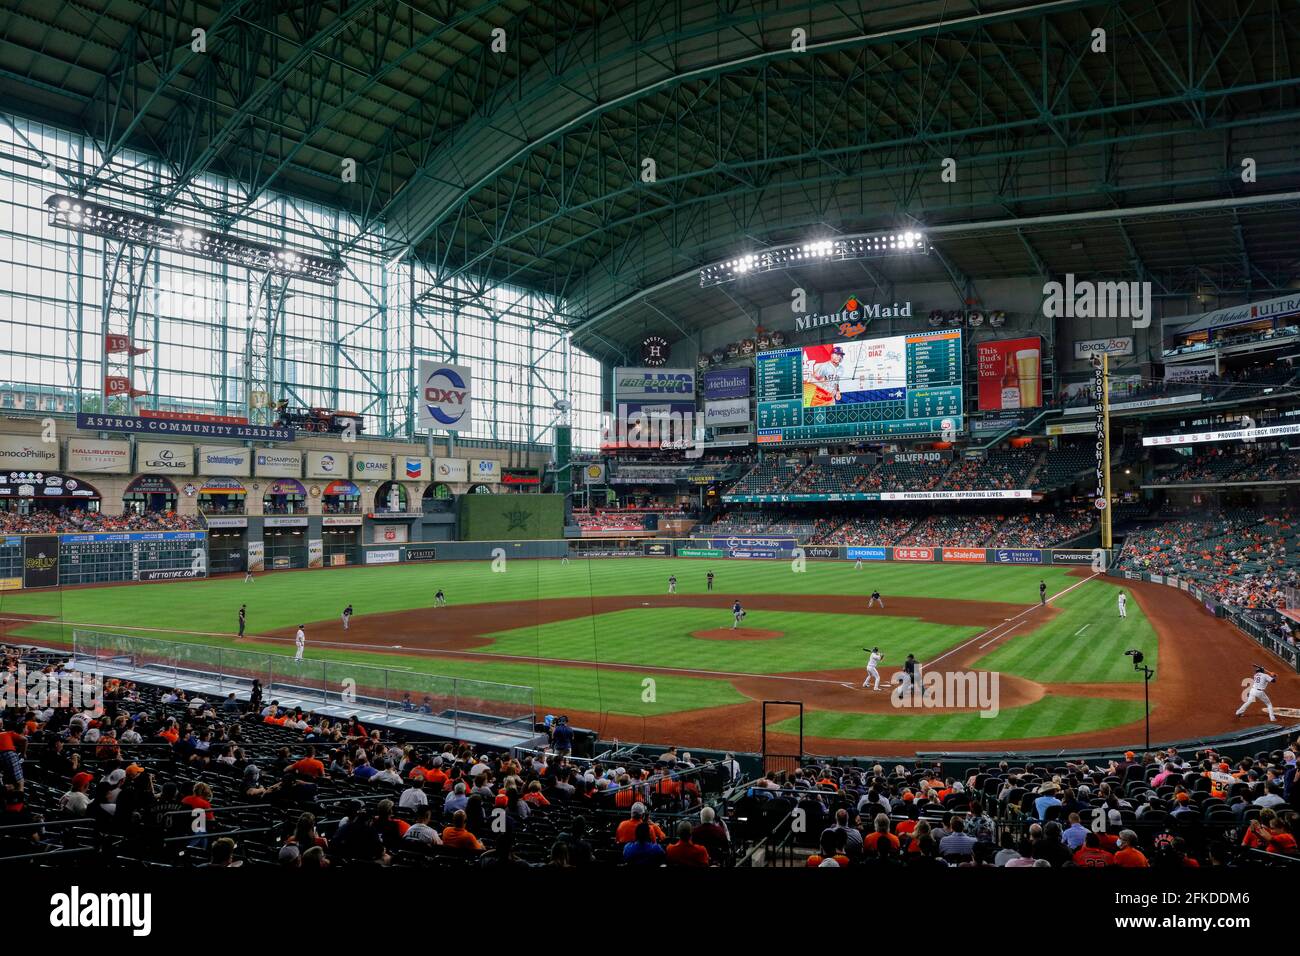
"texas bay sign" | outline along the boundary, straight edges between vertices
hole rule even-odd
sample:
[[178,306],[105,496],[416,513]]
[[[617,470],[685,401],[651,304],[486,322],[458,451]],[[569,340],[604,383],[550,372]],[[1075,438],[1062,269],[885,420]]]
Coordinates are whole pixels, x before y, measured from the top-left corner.
[[864,303],[855,296],[850,296],[838,312],[819,314],[815,313],[796,316],[794,331],[801,332],[829,326],[838,326],[840,334],[846,337],[853,337],[863,333],[869,321],[885,318],[911,318],[913,314],[911,301],[889,303]]

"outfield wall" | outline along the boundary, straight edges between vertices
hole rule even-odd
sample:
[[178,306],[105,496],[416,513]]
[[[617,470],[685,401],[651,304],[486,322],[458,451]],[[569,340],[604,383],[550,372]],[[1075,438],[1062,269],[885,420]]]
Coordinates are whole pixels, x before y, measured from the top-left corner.
[[563,535],[566,496],[557,494],[502,495],[470,494],[461,496],[458,500],[459,539],[463,541],[512,541],[558,539]]

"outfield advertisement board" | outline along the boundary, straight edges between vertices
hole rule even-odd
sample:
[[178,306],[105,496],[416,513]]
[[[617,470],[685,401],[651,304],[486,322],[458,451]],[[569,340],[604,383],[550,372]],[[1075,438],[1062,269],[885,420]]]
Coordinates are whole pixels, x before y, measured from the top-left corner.
[[1003,564],[1035,565],[1043,563],[1043,551],[1038,549],[988,549],[988,558],[992,563]]
[[827,546],[805,546],[803,550],[806,557],[822,559],[836,559],[840,557],[841,550],[839,547]]
[[968,563],[986,563],[987,558],[985,549],[981,548],[957,547],[943,547],[941,551],[941,560],[945,562]]
[[410,561],[428,561],[436,559],[436,549],[433,547],[412,547],[408,546],[405,551],[405,560]]
[[643,544],[644,553],[649,556],[669,557],[673,555],[673,544],[666,542],[647,542]]
[[737,503],[848,502],[871,501],[927,501],[950,500],[1033,500],[1034,492],[1030,489],[990,489],[982,490],[876,492],[759,494],[722,495],[725,503]]
[[845,547],[845,558],[851,560],[886,561],[890,559],[889,548],[883,547]]
[[1093,565],[1094,556],[1099,553],[1105,555],[1105,566],[1109,567],[1110,553],[1101,549],[1051,549],[1050,554],[1050,563],[1068,565]]
[[[677,548],[677,557],[705,558],[722,558],[727,556],[726,552],[721,549],[707,548]],[[614,556],[623,556],[626,552],[619,552]],[[584,554],[591,554],[591,552],[581,552]]]
[[385,548],[383,549],[368,549],[364,551],[365,559],[364,563],[368,565],[380,564],[397,563],[400,561],[400,550],[396,548]]
[[893,559],[899,561],[931,562],[935,560],[936,549],[929,547],[894,547],[892,551]]

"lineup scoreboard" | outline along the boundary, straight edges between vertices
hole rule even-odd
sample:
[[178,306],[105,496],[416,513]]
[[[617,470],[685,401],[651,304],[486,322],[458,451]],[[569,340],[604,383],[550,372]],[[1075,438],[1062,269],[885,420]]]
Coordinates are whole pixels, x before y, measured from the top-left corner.
[[757,442],[762,443],[795,443],[842,439],[916,437],[950,434],[962,426],[962,331],[944,330],[765,352],[756,357]]
[[173,531],[169,532],[137,532],[10,536],[0,537],[0,588],[8,589],[138,581],[161,581],[203,578],[207,576],[206,534],[202,531]]

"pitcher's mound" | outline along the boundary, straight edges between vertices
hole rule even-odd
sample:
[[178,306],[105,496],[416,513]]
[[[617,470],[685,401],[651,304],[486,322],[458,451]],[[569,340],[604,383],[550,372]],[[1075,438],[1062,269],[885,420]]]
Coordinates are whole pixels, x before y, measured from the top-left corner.
[[691,636],[702,639],[715,640],[743,641],[776,639],[784,636],[784,632],[754,628],[743,627],[735,629],[727,628],[717,628],[692,632]]

